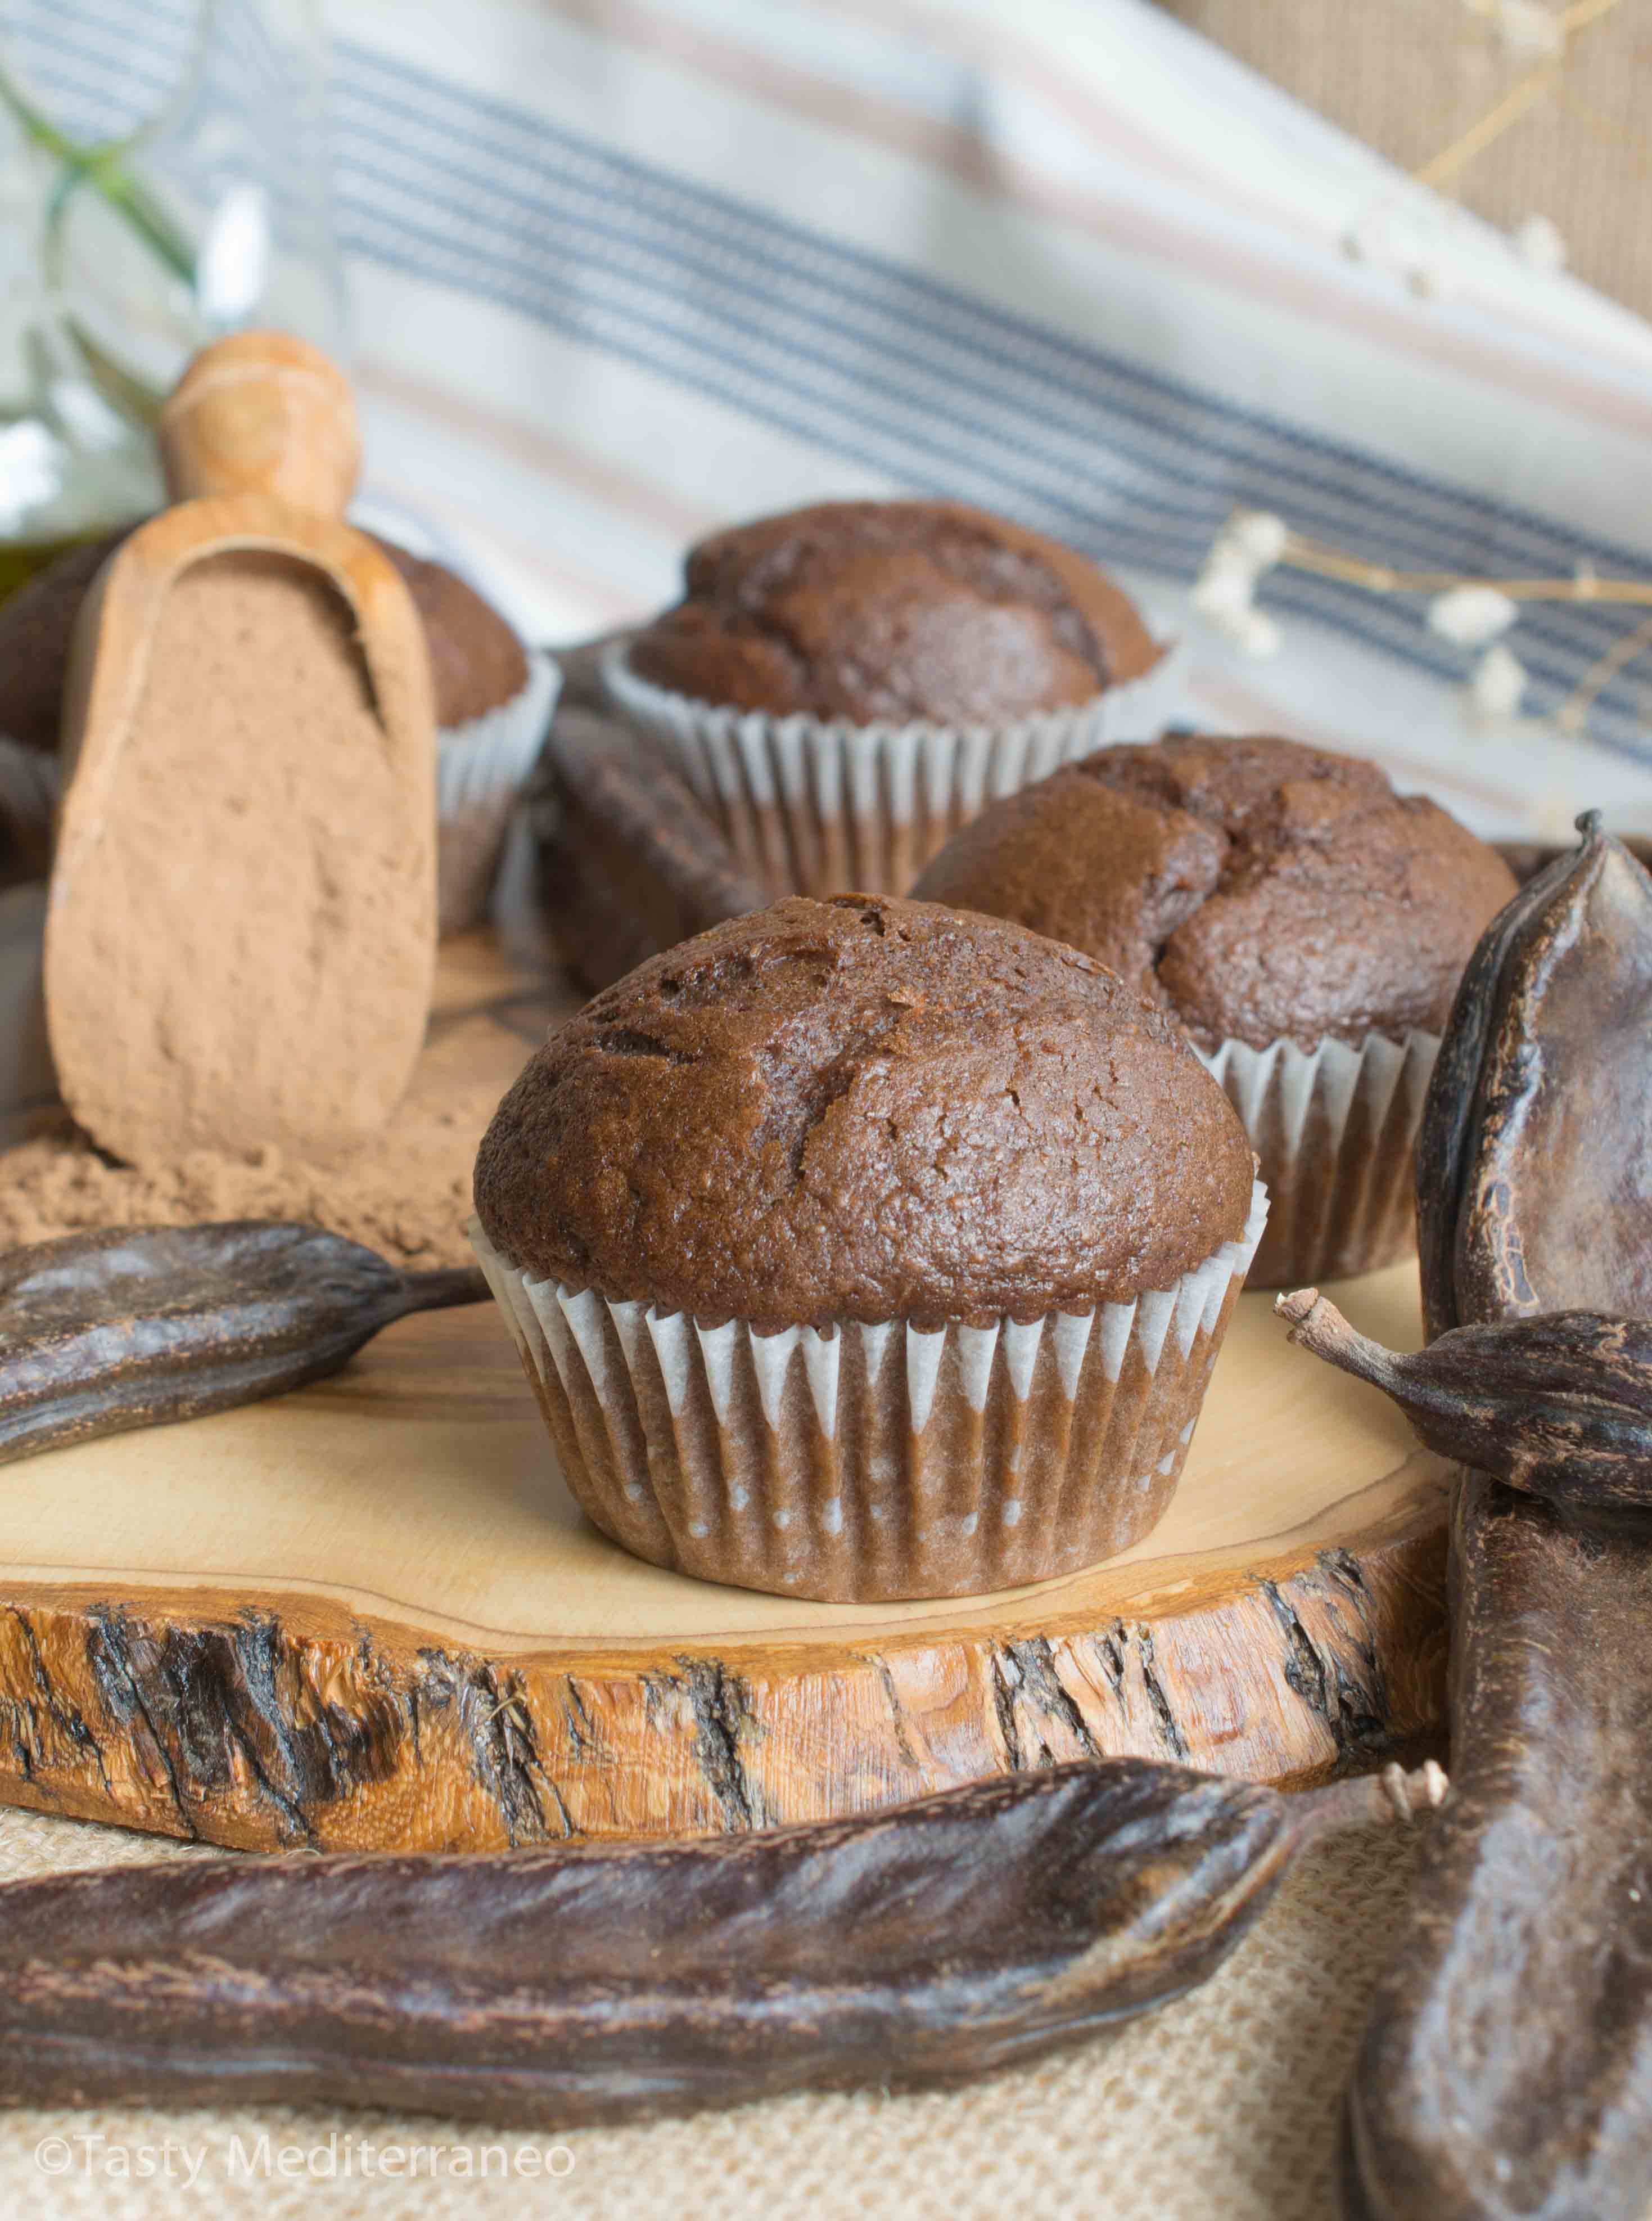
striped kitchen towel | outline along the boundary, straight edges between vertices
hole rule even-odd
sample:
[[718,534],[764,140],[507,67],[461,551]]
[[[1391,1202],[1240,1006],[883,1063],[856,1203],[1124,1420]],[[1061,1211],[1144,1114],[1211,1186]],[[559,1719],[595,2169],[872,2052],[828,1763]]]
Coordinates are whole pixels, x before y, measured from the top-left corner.
[[[1222,519],[1237,504],[1274,510],[1314,538],[1406,569],[1492,576],[1652,575],[1652,328],[1563,275],[1532,269],[1506,237],[1430,194],[1140,0],[335,0],[330,9],[335,220],[346,259],[376,515],[414,514],[474,565],[536,632],[567,636],[627,621],[672,596],[684,541],[729,518],[831,495],[906,490],[953,495],[1025,518],[1101,557],[1186,645],[1187,715],[1219,726],[1265,725],[1372,753],[1487,830],[1552,833],[1587,802],[1627,824],[1652,822],[1651,654],[1606,686],[1580,739],[1548,716],[1637,618],[1597,602],[1528,605],[1510,642],[1530,677],[1522,714],[1481,730],[1464,713],[1468,652],[1428,631],[1420,604],[1281,570],[1262,590],[1283,632],[1276,659],[1247,663],[1188,612],[1186,590]],[[114,102],[146,50],[120,31],[186,0],[65,0],[53,17],[57,69],[78,100]]]

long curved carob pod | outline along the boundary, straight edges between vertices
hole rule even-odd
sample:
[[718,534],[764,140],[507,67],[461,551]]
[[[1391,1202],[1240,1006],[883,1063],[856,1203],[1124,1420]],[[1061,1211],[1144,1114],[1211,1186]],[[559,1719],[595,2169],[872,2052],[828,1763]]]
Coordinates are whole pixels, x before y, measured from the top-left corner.
[[946,2083],[1028,2059],[1180,1994],[1207,1977],[1264,1909],[1294,1855],[1325,1833],[1440,1801],[1439,1768],[1352,1780],[1295,1796],[1124,1758],[997,1780],[843,1822],[697,1841],[475,1856],[295,1856],[78,1874],[0,1887],[0,2102],[345,2102],[561,2128],[740,2102],[807,2086]]
[[[1639,2221],[1652,2193],[1652,1512],[1588,1507],[1585,1488],[1551,1504],[1469,1472],[1455,1489],[1451,1534],[1451,1802],[1424,1843],[1407,1932],[1378,1986],[1347,2104],[1340,2197],[1349,2221]],[[1534,879],[1490,928],[1464,979],[1436,1069],[1418,1150],[1418,1214],[1425,1317],[1431,1333],[1574,1309],[1652,1318],[1652,879],[1590,819],[1580,849]]]
[[205,1414],[281,1393],[334,1373],[383,1327],[415,1311],[486,1300],[489,1289],[480,1272],[468,1267],[403,1273],[365,1247],[310,1225],[250,1219],[178,1228],[114,1229],[66,1236],[0,1254],[0,1464],[77,1441]]

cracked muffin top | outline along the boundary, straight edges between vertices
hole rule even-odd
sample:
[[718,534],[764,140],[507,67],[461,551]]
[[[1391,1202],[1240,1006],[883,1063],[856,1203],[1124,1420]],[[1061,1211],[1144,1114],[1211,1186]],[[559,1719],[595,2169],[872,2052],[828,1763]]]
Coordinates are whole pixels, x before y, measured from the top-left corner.
[[1307,1050],[1329,1037],[1358,1046],[1374,1033],[1400,1040],[1409,1029],[1442,1030],[1465,965],[1485,927],[1516,890],[1504,860],[1428,799],[1396,795],[1379,766],[1278,739],[1176,736],[1150,745],[1106,748],[991,806],[959,832],[923,871],[913,894],[1010,918],[1094,955],[1177,1018],[1203,1049],[1232,1038],[1260,1048],[1287,1036]]
[[1004,1313],[1026,1320],[1164,1288],[1243,1229],[1252,1195],[1253,1155],[1237,1117],[1173,1023],[1094,960],[1013,925],[914,902],[851,895],[821,902],[796,898],[715,929],[645,962],[552,1034],[502,1102],[476,1161],[475,1207],[489,1241],[528,1274],[718,1323],[736,1317],[765,1329],[852,1320],[984,1323]]
[[1143,676],[1161,657],[1128,598],[1088,560],[1042,535],[969,507],[942,502],[868,501],[821,504],[744,525],[706,539],[689,553],[685,597],[637,636],[627,653],[632,669],[654,684],[703,703],[870,722],[982,723],[1086,702],[1110,685]]

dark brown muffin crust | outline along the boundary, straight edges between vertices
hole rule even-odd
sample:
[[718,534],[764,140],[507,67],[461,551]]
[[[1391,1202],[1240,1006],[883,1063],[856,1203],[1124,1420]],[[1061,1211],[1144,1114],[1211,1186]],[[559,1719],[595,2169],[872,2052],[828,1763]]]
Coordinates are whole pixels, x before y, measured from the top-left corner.
[[1173,1025],[1090,959],[998,922],[888,898],[846,895],[825,903],[796,898],[723,925],[645,962],[552,1035],[502,1103],[476,1161],[475,1204],[489,1241],[529,1274],[715,1322],[736,1316],[766,1329],[851,1320],[982,1323],[1002,1313],[1029,1319],[1165,1287],[1244,1229],[1251,1195],[1253,1156],[1237,1117]]
[[[134,527],[70,550],[0,605],[0,735],[47,754],[58,748],[62,698],[74,625],[85,595],[103,563]],[[454,572],[370,534],[405,580],[422,621],[430,653],[438,724],[447,729],[462,724],[512,699],[527,682],[527,666],[521,642],[505,618]]]
[[1088,560],[1042,535],[971,508],[944,502],[862,502],[823,504],[751,522],[704,540],[688,555],[685,598],[639,635],[629,651],[632,667],[645,679],[697,700],[742,708],[873,722],[983,723],[1085,702],[1109,685],[1142,676],[1161,656],[1127,597]]
[[1357,1046],[1374,1032],[1398,1040],[1412,1028],[1439,1031],[1479,935],[1516,889],[1504,860],[1429,800],[1396,795],[1377,766],[1276,739],[1188,736],[1103,750],[992,806],[959,832],[920,876],[913,895],[1007,917],[1093,954],[1175,1015],[1204,1049],[1233,1038],[1259,1048],[1286,1036],[1308,1049],[1329,1036]]
[[430,655],[438,725],[443,728],[458,727],[512,700],[527,683],[527,666],[523,645],[510,623],[464,580],[444,566],[421,558],[377,535],[371,535],[406,582],[423,624]]

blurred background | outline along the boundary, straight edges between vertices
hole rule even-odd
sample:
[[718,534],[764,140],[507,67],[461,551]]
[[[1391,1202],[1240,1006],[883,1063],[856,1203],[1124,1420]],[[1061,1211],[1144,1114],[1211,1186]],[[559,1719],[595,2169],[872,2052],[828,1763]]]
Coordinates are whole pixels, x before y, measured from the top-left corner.
[[[826,496],[906,491],[954,495],[1042,526],[1113,567],[1181,653],[1182,714],[1215,729],[1272,729],[1368,753],[1489,834],[1557,838],[1587,803],[1624,830],[1652,827],[1652,246],[1643,220],[1652,24],[1641,0],[0,0],[0,587],[68,541],[154,502],[147,419],[189,349],[239,322],[284,323],[340,350],[355,374],[369,440],[361,516],[467,568],[536,639],[566,640],[625,623],[673,597],[684,544],[723,521]],[[1215,567],[1209,551],[1235,509],[1261,512],[1332,560]],[[1515,583],[1515,613],[1441,609],[1455,579]]]

